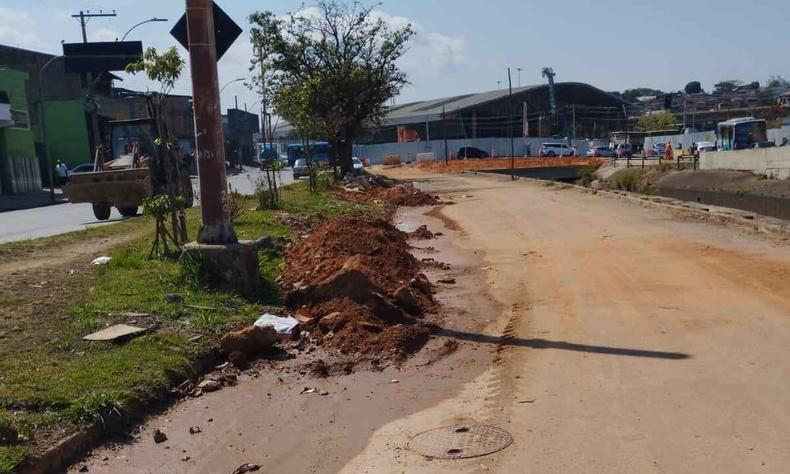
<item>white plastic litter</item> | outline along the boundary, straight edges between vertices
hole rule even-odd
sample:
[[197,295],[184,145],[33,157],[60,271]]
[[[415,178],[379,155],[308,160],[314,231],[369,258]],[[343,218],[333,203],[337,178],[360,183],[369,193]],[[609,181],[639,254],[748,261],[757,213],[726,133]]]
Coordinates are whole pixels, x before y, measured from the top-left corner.
[[254,324],[255,326],[262,327],[270,326],[274,328],[278,335],[284,336],[293,334],[298,326],[299,321],[289,316],[287,317],[282,317],[268,313],[261,316]]
[[106,265],[113,258],[111,257],[106,256],[102,256],[94,259],[91,263],[91,265]]

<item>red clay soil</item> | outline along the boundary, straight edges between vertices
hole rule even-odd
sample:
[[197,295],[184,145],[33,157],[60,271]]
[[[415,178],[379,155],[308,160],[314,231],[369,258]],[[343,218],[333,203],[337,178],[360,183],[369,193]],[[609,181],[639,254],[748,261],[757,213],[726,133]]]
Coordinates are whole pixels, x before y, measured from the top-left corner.
[[[507,169],[511,168],[511,158],[487,158],[483,159],[451,160],[447,165],[442,161],[426,162],[414,164],[414,166],[440,172],[450,172],[484,170]],[[527,168],[559,167],[568,166],[601,165],[603,160],[596,158],[573,157],[561,158],[557,157],[551,158],[547,158],[531,157],[527,158],[520,157],[514,159],[515,167],[520,169]]]
[[437,204],[439,201],[435,196],[425,193],[409,184],[394,184],[390,187],[385,187],[376,185],[368,187],[360,187],[353,191],[343,188],[339,189],[338,193],[345,199],[360,202],[373,202],[386,204],[394,206],[424,206]]
[[343,353],[375,354],[387,357],[401,358],[419,349],[427,340],[430,330],[423,320],[423,315],[436,309],[430,282],[420,271],[420,262],[411,255],[406,233],[400,231],[387,221],[359,215],[348,215],[328,221],[314,229],[307,238],[301,240],[286,251],[285,264],[281,277],[287,306],[309,321],[306,326],[312,337],[326,347],[334,348]]

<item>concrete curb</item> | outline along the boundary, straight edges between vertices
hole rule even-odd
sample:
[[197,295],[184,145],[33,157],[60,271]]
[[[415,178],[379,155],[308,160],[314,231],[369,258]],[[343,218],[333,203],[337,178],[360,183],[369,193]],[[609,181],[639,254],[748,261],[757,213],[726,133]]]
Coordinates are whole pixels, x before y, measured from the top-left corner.
[[[674,199],[665,197],[642,194],[618,190],[599,190],[579,185],[521,177],[517,179],[545,186],[550,186],[556,189],[572,189],[587,194],[623,200],[646,207],[668,210],[685,216],[722,224],[733,225],[783,241],[790,240],[790,221],[783,220],[746,211]],[[474,172],[462,171],[461,174],[478,175]],[[510,181],[510,177],[499,175],[498,178]],[[496,176],[487,172],[485,176]]]
[[[159,410],[172,406],[173,402],[168,399],[168,393],[163,393],[161,397],[148,403],[141,402],[132,404],[121,414],[114,413],[107,415],[103,423],[96,422],[61,440],[54,446],[37,456],[29,456],[18,468],[19,474],[43,474],[65,471],[69,464],[74,462],[79,455],[102,444],[108,433],[119,433],[139,423],[146,418],[157,414]],[[212,351],[199,358],[192,363],[190,369],[193,378],[202,376],[212,370],[219,360],[218,353]],[[152,412],[151,407],[159,407]]]

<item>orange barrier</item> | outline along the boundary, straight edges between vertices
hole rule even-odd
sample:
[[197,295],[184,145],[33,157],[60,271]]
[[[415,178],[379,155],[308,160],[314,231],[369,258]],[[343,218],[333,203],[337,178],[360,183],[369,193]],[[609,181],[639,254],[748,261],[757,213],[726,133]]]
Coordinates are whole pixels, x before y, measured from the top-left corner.
[[[443,160],[439,160],[432,162],[425,162],[413,164],[417,167],[434,170],[451,172],[456,171],[469,171],[503,169],[509,169],[511,166],[511,158],[498,158],[455,160],[451,160],[446,165]],[[542,168],[572,166],[599,166],[603,164],[604,160],[597,158],[573,157],[562,158],[520,157],[515,159],[515,168]]]

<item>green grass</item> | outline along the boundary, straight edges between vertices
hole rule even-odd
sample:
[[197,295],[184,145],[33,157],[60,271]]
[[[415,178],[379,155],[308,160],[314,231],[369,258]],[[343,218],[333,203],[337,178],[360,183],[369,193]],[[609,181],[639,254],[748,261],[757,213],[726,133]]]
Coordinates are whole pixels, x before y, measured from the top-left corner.
[[[0,446],[0,473],[11,472],[29,452],[35,441],[35,430],[58,426],[75,427],[103,420],[106,415],[115,411],[122,412],[130,403],[152,400],[190,373],[190,364],[199,357],[215,349],[219,337],[224,331],[254,321],[264,305],[279,305],[276,280],[283,259],[275,250],[259,253],[259,265],[264,291],[259,300],[251,301],[233,293],[211,291],[204,287],[194,268],[174,260],[148,260],[153,225],[149,219],[137,219],[123,223],[14,245],[31,248],[72,242],[89,233],[109,236],[148,228],[144,237],[113,249],[107,254],[113,258],[108,265],[94,269],[77,303],[63,308],[60,314],[49,315],[54,326],[48,338],[0,350],[0,415],[11,412],[14,417],[2,416],[0,420],[11,419],[14,426],[33,427],[18,443]],[[277,216],[284,212],[306,216],[332,217],[351,212],[379,213],[379,207],[338,200],[330,191],[310,195],[306,181],[282,188],[282,202],[279,210],[255,211],[255,198],[242,198],[246,211],[233,223],[239,238],[252,240],[264,236],[280,238],[289,236],[290,228],[278,222]],[[83,335],[119,322],[128,322],[119,314],[126,312],[146,313],[152,315],[137,325],[152,326],[150,333],[120,344],[88,342],[82,339]],[[199,208],[187,212],[190,237],[195,238],[199,226]],[[182,303],[168,303],[164,296],[169,293],[177,293],[185,297]],[[189,342],[197,334],[202,338]]]
[[610,179],[611,185],[616,189],[635,192],[635,191],[639,191],[640,182],[645,174],[645,170],[638,168],[631,168],[619,172],[613,175]]

